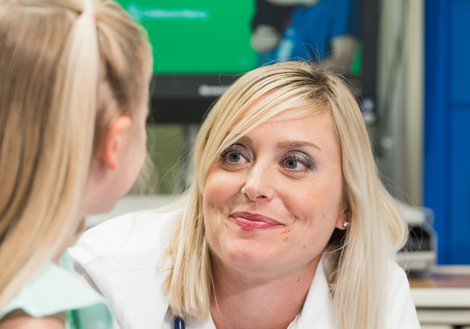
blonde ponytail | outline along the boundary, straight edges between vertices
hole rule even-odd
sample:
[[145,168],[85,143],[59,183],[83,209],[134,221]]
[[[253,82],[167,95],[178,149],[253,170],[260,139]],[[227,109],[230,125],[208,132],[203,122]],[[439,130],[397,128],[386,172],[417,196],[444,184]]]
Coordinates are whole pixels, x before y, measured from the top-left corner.
[[[107,69],[115,70],[113,66],[108,65],[99,44],[98,11],[109,12],[126,22],[126,27],[140,46],[133,49],[141,57],[132,65],[139,68],[132,74],[140,81],[139,88],[145,84],[143,72],[149,68],[145,63],[149,59],[147,41],[139,34],[140,29],[112,1],[34,0],[13,0],[0,3],[0,71],[3,75],[0,84],[0,310],[10,301],[32,275],[46,260],[50,260],[64,244],[75,224],[96,142],[95,135],[104,135],[105,119],[122,113],[107,113],[107,108],[98,108],[98,85],[103,78],[107,81]],[[129,106],[120,106],[119,112],[129,111]],[[130,51],[120,47],[116,52],[125,54]],[[132,101],[128,96],[123,104],[128,105]],[[120,76],[122,80],[130,77]]]

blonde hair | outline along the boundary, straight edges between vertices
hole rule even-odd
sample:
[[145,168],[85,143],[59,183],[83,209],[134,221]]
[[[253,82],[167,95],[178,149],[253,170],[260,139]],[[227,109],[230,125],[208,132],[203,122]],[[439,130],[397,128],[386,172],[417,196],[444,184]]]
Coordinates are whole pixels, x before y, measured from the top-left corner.
[[[91,161],[98,149],[113,118],[122,115],[133,116],[135,106],[144,94],[151,63],[150,48],[144,32],[113,0],[1,0],[0,8],[0,119],[0,310],[5,306],[40,266],[56,254],[74,224],[83,194]],[[108,86],[119,106],[110,109],[99,90],[104,85]]]
[[333,299],[334,315],[338,329],[369,329],[384,328],[385,308],[388,283],[388,262],[405,238],[404,225],[389,194],[384,188],[378,176],[366,128],[356,101],[344,81],[337,75],[319,70],[306,63],[285,62],[256,69],[239,78],[213,107],[202,127],[195,146],[195,179],[188,192],[185,212],[173,231],[170,245],[160,261],[162,265],[169,256],[174,264],[170,269],[166,280],[172,311],[177,315],[183,317],[193,316],[202,319],[207,318],[210,307],[210,299],[213,292],[211,251],[206,240],[202,208],[204,184],[210,166],[225,149],[252,130],[282,112],[290,110],[288,114],[293,118],[303,117],[318,111],[329,111],[335,123],[338,142],[341,150],[343,177],[343,192],[349,208],[350,227],[346,232],[335,230],[324,252],[325,267]]

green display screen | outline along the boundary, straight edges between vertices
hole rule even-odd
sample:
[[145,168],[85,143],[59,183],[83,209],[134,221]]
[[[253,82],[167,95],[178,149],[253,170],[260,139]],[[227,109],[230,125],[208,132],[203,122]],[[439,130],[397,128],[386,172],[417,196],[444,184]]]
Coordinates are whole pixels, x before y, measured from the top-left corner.
[[118,2],[126,9],[134,20],[146,28],[153,48],[154,62],[154,73],[159,74],[236,74],[246,72],[254,68],[257,60],[257,54],[250,46],[251,22],[255,9],[255,1],[251,0],[147,0],[131,1],[119,0]]
[[[258,53],[250,47],[250,40],[252,29],[251,24],[257,9],[255,0],[117,0],[136,22],[140,23],[148,32],[149,39],[153,49],[154,63],[153,68],[154,74],[189,75],[202,75],[237,74],[244,73],[255,68],[258,64]],[[349,74],[353,76],[361,74],[362,68],[362,44],[359,40]]]

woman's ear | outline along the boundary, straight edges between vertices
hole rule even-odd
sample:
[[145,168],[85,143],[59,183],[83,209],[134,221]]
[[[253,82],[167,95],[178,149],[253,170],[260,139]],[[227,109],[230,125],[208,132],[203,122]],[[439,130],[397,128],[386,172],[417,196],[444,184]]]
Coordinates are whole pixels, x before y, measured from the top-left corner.
[[350,210],[349,206],[345,204],[341,213],[337,220],[336,224],[336,228],[337,228],[341,230],[345,230],[350,224],[351,217],[350,214]]
[[127,129],[131,125],[132,121],[129,116],[119,116],[118,119],[113,122],[109,128],[109,130],[104,140],[99,153],[99,157],[105,166],[114,171],[118,166],[118,152],[124,143],[125,139],[124,135]]

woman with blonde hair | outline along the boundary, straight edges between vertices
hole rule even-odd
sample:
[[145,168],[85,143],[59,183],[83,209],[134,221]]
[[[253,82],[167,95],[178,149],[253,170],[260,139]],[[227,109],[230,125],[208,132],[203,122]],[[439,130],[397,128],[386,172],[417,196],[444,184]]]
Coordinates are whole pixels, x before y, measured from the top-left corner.
[[73,265],[65,251],[76,235],[83,231],[83,216],[110,211],[119,199],[132,185],[145,159],[145,124],[148,111],[148,90],[152,61],[149,44],[144,32],[113,0],[1,0],[0,5],[0,271],[0,328],[107,328],[112,326],[113,319],[104,299],[72,273]]
[[113,305],[122,328],[256,328],[388,329],[419,328],[405,273],[393,260],[395,251],[402,245],[406,235],[405,227],[390,196],[380,182],[365,125],[356,101],[344,81],[337,75],[319,70],[306,63],[285,62],[253,70],[237,80],[212,108],[199,133],[194,153],[195,167],[194,180],[186,196],[173,211],[140,212],[123,216],[88,231],[71,251],[77,266]]

